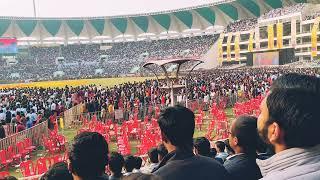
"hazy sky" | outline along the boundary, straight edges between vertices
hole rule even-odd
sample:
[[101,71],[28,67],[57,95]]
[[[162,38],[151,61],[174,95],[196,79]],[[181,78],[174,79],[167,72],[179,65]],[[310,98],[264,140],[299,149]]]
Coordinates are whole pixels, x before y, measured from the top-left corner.
[[[211,3],[218,0],[35,0],[36,4],[37,14],[38,17],[73,17],[96,16],[109,16],[141,13],[154,12],[166,10],[173,10],[173,9],[189,7],[198,5]],[[0,16],[16,16],[33,17],[33,0],[0,0]]]

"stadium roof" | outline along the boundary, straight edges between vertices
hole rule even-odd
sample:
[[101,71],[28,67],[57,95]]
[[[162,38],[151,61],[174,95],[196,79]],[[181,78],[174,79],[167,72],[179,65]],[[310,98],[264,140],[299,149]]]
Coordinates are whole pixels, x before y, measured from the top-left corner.
[[[274,8],[278,8],[296,3],[316,2],[313,0],[226,0],[222,1],[220,0],[213,3],[186,8],[173,10],[132,15],[92,17],[44,18],[14,17],[0,17],[0,37],[16,37],[21,41],[35,42],[43,44],[53,42],[59,42],[63,43],[70,42],[86,41],[101,42],[106,41],[137,40],[148,37],[152,39],[155,38],[167,37],[169,33],[172,36],[179,36],[182,34],[194,34],[206,32],[212,32],[232,22],[243,18],[258,17],[264,13]],[[59,9],[54,10],[59,12]]]

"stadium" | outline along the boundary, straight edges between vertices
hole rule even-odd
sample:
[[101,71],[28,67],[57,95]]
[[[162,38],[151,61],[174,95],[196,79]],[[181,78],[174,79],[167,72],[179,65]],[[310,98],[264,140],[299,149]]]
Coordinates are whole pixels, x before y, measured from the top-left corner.
[[4,6],[0,8],[0,130],[0,179],[140,179],[271,179],[320,179],[320,136],[315,134],[320,128],[317,100],[320,100],[320,0],[195,0],[191,2],[152,2],[139,0],[135,3],[127,0],[120,0],[108,3],[98,0],[87,2],[52,0],[28,0],[24,2],[16,0],[5,0]]

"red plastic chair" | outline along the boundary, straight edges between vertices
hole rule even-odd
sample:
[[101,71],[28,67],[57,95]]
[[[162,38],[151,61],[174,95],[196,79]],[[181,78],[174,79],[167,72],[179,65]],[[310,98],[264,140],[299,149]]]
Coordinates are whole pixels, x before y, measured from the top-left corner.
[[42,174],[46,172],[51,165],[51,159],[42,157],[40,158],[36,161],[36,171],[34,171],[38,174]]
[[33,152],[31,151],[35,150],[36,146],[34,146],[33,147],[31,138],[26,138],[24,141],[25,149],[29,151],[29,152]]
[[22,159],[23,158],[28,154],[31,153],[29,151],[25,149],[24,144],[24,142],[19,142],[16,144],[17,150],[18,148],[18,153],[21,154]]
[[26,160],[28,161],[21,162],[20,165],[20,169],[23,176],[24,177],[32,176],[36,175],[36,173],[34,165],[31,160]]
[[0,159],[1,165],[5,167],[7,170],[10,164],[12,164],[13,160],[12,158],[8,158],[7,156],[7,152],[4,150],[0,150]]
[[7,171],[4,171],[0,172],[0,179],[4,179],[5,177],[10,176],[10,173]]
[[22,156],[20,153],[16,153],[13,147],[14,146],[9,146],[7,150],[7,153],[9,154],[7,154],[9,158],[12,158],[14,162],[16,162],[20,163]]

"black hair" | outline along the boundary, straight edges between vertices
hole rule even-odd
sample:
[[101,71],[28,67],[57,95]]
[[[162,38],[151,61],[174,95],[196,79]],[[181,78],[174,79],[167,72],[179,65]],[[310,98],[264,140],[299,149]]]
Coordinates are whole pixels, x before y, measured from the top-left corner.
[[253,155],[255,154],[257,147],[258,139],[259,137],[257,129],[257,118],[253,116],[248,116],[244,115],[237,118],[234,123],[232,128],[231,129],[231,136],[236,137],[237,137],[238,142],[238,146],[242,148],[244,152]]
[[194,146],[196,150],[197,150],[199,155],[210,157],[210,143],[208,139],[204,137],[199,137],[194,139]]
[[135,169],[140,169],[142,165],[142,158],[138,156],[135,157],[136,163]]
[[71,147],[69,154],[69,159],[72,167],[71,172],[84,179],[88,179],[98,177],[102,175],[105,171],[105,167],[108,163],[108,145],[106,141],[102,135],[98,133],[94,132],[83,132],[74,137],[74,141]]
[[127,155],[124,159],[124,166],[126,170],[126,172],[132,172],[136,165],[136,161],[134,156],[130,155],[128,157]]
[[182,106],[176,105],[177,106],[167,108],[161,111],[159,119],[158,118],[158,123],[161,130],[161,132],[165,141],[168,141],[173,145],[177,147],[177,149],[182,150],[192,151],[193,143],[193,136],[195,127],[194,114],[192,111],[187,108]]
[[109,158],[109,169],[113,172],[115,177],[121,177],[122,175],[122,168],[124,165],[124,159],[122,155],[120,153],[116,152],[111,152]]
[[3,179],[5,180],[18,180],[16,177],[12,176],[8,176]]
[[220,152],[224,152],[225,150],[225,146],[226,146],[224,142],[222,141],[219,141],[215,142],[215,144],[216,146]]
[[210,157],[215,158],[215,157],[217,154],[217,150],[215,148],[211,148],[210,151]]
[[274,89],[269,95],[266,102],[269,113],[269,118],[266,124],[267,126],[275,122],[277,123],[284,132],[284,140],[285,144],[288,148],[297,147],[311,147],[320,144],[320,134],[316,133],[320,126],[320,112],[318,108],[318,103],[320,100],[318,92],[314,91],[314,92],[304,88],[297,89]]
[[316,92],[320,93],[320,81],[318,77],[307,75],[295,73],[289,73],[283,75],[278,78],[273,82],[270,90],[272,91],[276,89],[293,89],[297,88],[300,89],[300,88],[304,89],[309,92]]
[[158,163],[158,153],[157,148],[151,148],[152,149],[149,149],[148,154],[149,160],[150,158],[151,163]]
[[168,150],[166,148],[163,143],[162,143],[158,145],[157,149],[158,153],[158,157],[160,157],[160,159],[159,158],[157,159],[162,160],[168,153]]
[[42,180],[56,180],[60,179],[67,180],[72,180],[73,178],[71,173],[69,172],[67,164],[64,162],[59,162],[55,164],[39,179]]

